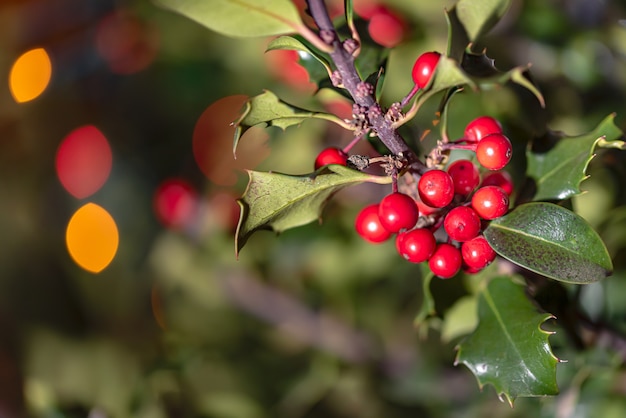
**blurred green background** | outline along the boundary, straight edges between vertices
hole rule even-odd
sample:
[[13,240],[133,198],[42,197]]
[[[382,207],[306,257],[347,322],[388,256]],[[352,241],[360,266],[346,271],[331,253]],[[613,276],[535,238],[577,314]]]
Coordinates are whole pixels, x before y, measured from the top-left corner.
[[[267,39],[232,40],[144,0],[6,0],[0,6],[0,123],[0,418],[8,417],[469,417],[623,417],[626,410],[626,334],[626,158],[621,151],[603,150],[591,163],[585,191],[571,203],[603,236],[615,263],[615,276],[585,288],[565,287],[579,301],[583,312],[604,328],[590,330],[579,324],[584,345],[573,344],[555,321],[552,341],[556,355],[569,361],[557,367],[562,395],[543,399],[518,399],[514,409],[499,401],[490,386],[481,391],[468,369],[453,366],[457,338],[441,341],[441,320],[430,321],[431,329],[416,330],[412,323],[421,303],[420,267],[399,260],[392,241],[378,246],[363,243],[352,230],[356,211],[387,193],[385,186],[359,186],[340,193],[326,209],[322,225],[313,224],[276,236],[265,232],[253,236],[236,260],[234,250],[233,200],[244,191],[246,177],[232,167],[310,173],[316,153],[327,145],[346,145],[350,136],[322,122],[309,122],[285,132],[256,130],[242,144],[242,159],[232,160],[230,123],[241,99],[219,100],[230,95],[258,95],[264,87],[301,106],[331,109],[335,99],[327,94],[314,95],[308,86],[285,84],[292,66],[275,52],[264,54]],[[524,142],[547,127],[573,135],[588,131],[613,111],[619,127],[626,128],[626,26],[619,24],[626,14],[623,1],[514,1],[504,20],[483,40],[488,54],[502,70],[532,62],[532,73],[547,101],[543,112],[531,96],[509,88],[459,95],[451,105],[450,132],[459,136],[468,121],[483,113],[498,117]],[[401,98],[411,89],[410,69],[415,58],[425,50],[445,50],[447,33],[443,10],[454,2],[391,0],[386,4],[408,24],[404,41],[390,56],[383,99],[388,104]],[[74,128],[95,125],[107,138],[112,150],[112,171],[106,183],[93,195],[78,199],[66,191],[58,179],[55,158],[60,143]],[[72,213],[89,201],[104,207],[116,222],[120,243],[112,263],[97,275],[84,270],[70,258],[64,235]],[[52,81],[37,99],[17,104],[10,91],[9,74],[16,59],[28,49],[44,47],[52,63]],[[440,317],[473,285],[469,277],[432,282]],[[158,191],[173,181],[183,185],[185,206],[172,222],[159,212]],[[427,108],[404,133],[415,138],[432,116]],[[193,147],[201,147],[206,166],[199,165]]]

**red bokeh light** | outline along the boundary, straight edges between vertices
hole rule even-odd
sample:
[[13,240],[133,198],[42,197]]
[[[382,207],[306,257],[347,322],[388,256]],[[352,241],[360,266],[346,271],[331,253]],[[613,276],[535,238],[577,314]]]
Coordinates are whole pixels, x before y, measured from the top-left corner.
[[88,197],[99,190],[109,177],[112,165],[112,153],[108,141],[102,132],[92,125],[87,125],[78,128],[69,133],[63,140],[57,150],[55,163],[57,175],[61,183],[67,191],[75,197],[80,199]]
[[119,74],[132,74],[144,70],[155,60],[159,45],[159,36],[155,28],[150,26],[128,11],[121,10],[112,13],[103,18],[98,26],[96,36],[96,46],[99,53],[107,63],[112,72]]
[[193,151],[195,160],[199,167],[209,180],[219,185],[229,186],[234,184],[237,180],[237,170],[253,168],[269,155],[267,144],[268,135],[263,128],[252,128],[247,131],[240,140],[237,149],[237,159],[233,155],[233,140],[235,127],[230,124],[239,117],[242,107],[249,97],[242,95],[236,95],[220,99],[209,106],[197,120],[193,135]]
[[183,228],[195,220],[197,212],[198,196],[194,188],[184,179],[172,178],[161,183],[155,192],[153,204],[155,213],[160,222],[165,226],[169,228]]

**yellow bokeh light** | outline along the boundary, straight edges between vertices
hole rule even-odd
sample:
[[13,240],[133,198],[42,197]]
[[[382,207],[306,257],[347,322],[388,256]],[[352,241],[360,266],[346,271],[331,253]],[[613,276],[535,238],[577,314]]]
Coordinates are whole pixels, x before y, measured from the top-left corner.
[[87,203],[75,212],[69,222],[66,232],[66,242],[69,253],[75,262],[84,269],[94,273],[98,273],[108,266],[116,254],[119,242],[118,230],[115,222],[111,215],[103,208],[93,203]]
[[44,91],[50,82],[52,71],[52,67],[50,59],[44,48],[37,48],[28,51],[21,55],[14,63],[11,69],[9,77],[9,86],[12,94],[16,102],[21,103],[35,99]]

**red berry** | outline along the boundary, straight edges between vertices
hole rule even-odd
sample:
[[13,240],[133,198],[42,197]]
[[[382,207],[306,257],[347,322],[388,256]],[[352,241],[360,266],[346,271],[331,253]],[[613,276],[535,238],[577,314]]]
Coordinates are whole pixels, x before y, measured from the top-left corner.
[[420,263],[426,261],[433,253],[437,245],[433,233],[427,229],[416,229],[398,234],[396,241],[396,246],[401,256],[413,263]]
[[420,199],[418,195],[418,200],[416,200],[416,204],[418,208],[420,215],[427,216],[437,212],[441,209],[439,208],[435,208],[427,205],[421,201],[421,197]]
[[451,244],[446,243],[438,244],[428,263],[431,270],[435,275],[445,279],[455,276],[459,271],[462,265],[462,258],[460,250]]
[[383,198],[379,205],[379,218],[381,223],[385,229],[392,233],[396,233],[403,229],[409,229],[416,225],[419,215],[418,208],[413,198],[405,194],[396,192],[390,194]]
[[421,199],[426,205],[437,208],[445,207],[451,202],[454,196],[454,186],[453,181],[450,175],[444,171],[435,169],[428,171],[422,175],[418,183],[418,192]]
[[399,44],[403,39],[405,35],[405,23],[398,15],[383,7],[381,7],[372,14],[368,26],[368,31],[372,39],[378,44],[388,48],[391,48]]
[[490,185],[501,187],[509,196],[513,193],[514,187],[511,175],[505,171],[499,171],[497,172],[492,172],[485,175],[481,183],[481,186],[492,186]]
[[341,165],[346,166],[348,157],[346,153],[341,149],[336,147],[328,147],[320,152],[316,158],[315,163],[315,168],[316,170],[324,166],[331,164],[337,164]]
[[372,204],[362,209],[357,216],[355,222],[355,228],[357,233],[365,240],[372,243],[380,243],[386,241],[392,234],[383,227],[378,216],[378,204]]
[[465,140],[468,142],[476,142],[480,141],[484,137],[496,133],[503,133],[502,128],[500,123],[495,119],[489,116],[482,116],[475,119],[468,124],[465,129]]
[[463,261],[468,268],[468,272],[476,272],[482,269],[488,265],[497,257],[495,252],[487,241],[483,236],[478,236],[470,240],[462,243],[461,250]]
[[477,190],[472,197],[471,204],[473,208],[480,217],[487,220],[490,220],[498,218],[504,215],[508,211],[509,203],[509,199],[507,193],[501,188],[497,186],[484,186]]
[[416,86],[420,88],[426,87],[429,83],[440,59],[441,55],[437,52],[425,52],[415,61],[412,71],[412,78]]
[[469,195],[478,185],[480,180],[480,175],[478,170],[472,162],[468,160],[457,160],[450,165],[447,170],[453,181],[455,193],[465,196]]
[[444,228],[450,238],[460,242],[468,241],[477,236],[481,228],[481,224],[479,216],[472,208],[465,206],[459,206],[452,209],[446,216],[444,220]]
[[512,153],[512,146],[510,140],[502,134],[496,133],[484,137],[479,141],[476,150],[476,155],[479,163],[488,170],[499,170],[505,167],[511,159]]

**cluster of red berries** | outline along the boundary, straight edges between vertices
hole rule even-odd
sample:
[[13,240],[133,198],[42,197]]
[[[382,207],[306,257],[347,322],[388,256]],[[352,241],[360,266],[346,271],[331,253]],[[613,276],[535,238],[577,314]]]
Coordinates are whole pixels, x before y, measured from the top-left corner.
[[[509,174],[501,170],[510,162],[512,154],[512,143],[503,133],[500,123],[492,117],[480,116],[466,126],[463,138],[445,144],[446,149],[462,149],[474,151],[479,165],[488,171],[482,179],[477,165],[466,159],[457,160],[448,165],[447,170],[431,169],[421,175],[417,184],[417,192],[409,191],[415,198],[408,194],[397,191],[398,187],[394,182],[394,192],[386,196],[377,204],[370,205],[361,210],[355,221],[355,229],[362,238],[371,243],[382,243],[396,234],[396,247],[399,254],[408,261],[415,263],[428,262],[431,272],[442,278],[452,278],[462,269],[471,274],[483,269],[495,259],[496,254],[481,233],[484,223],[502,216],[509,210],[509,196],[514,188]],[[438,52],[426,52],[417,59],[411,72],[415,86],[411,94],[429,85],[441,57]],[[330,147],[323,150],[315,160],[315,169],[330,164],[347,165],[348,156],[346,150],[334,147]]]
[[[414,263],[428,262],[431,272],[442,278],[451,278],[463,268],[468,274],[480,271],[495,259],[496,254],[484,237],[480,235],[484,222],[503,216],[509,209],[509,194],[514,190],[508,173],[499,171],[488,173],[481,179],[478,167],[470,160],[462,159],[450,163],[446,170],[432,169],[422,175],[417,184],[418,200],[404,193],[394,192],[381,199],[380,203],[367,206],[357,216],[355,226],[357,233],[367,241],[377,243],[385,241],[396,233],[396,250],[407,260]],[[483,116],[468,124],[463,138],[457,141],[475,145],[477,159],[481,166],[489,170],[498,170],[506,166],[511,157],[511,144],[503,134],[499,123],[491,117]],[[431,222],[426,222],[426,227],[417,227],[420,216],[430,217]],[[442,226],[446,234],[438,233]],[[444,238],[437,242],[436,234]]]

